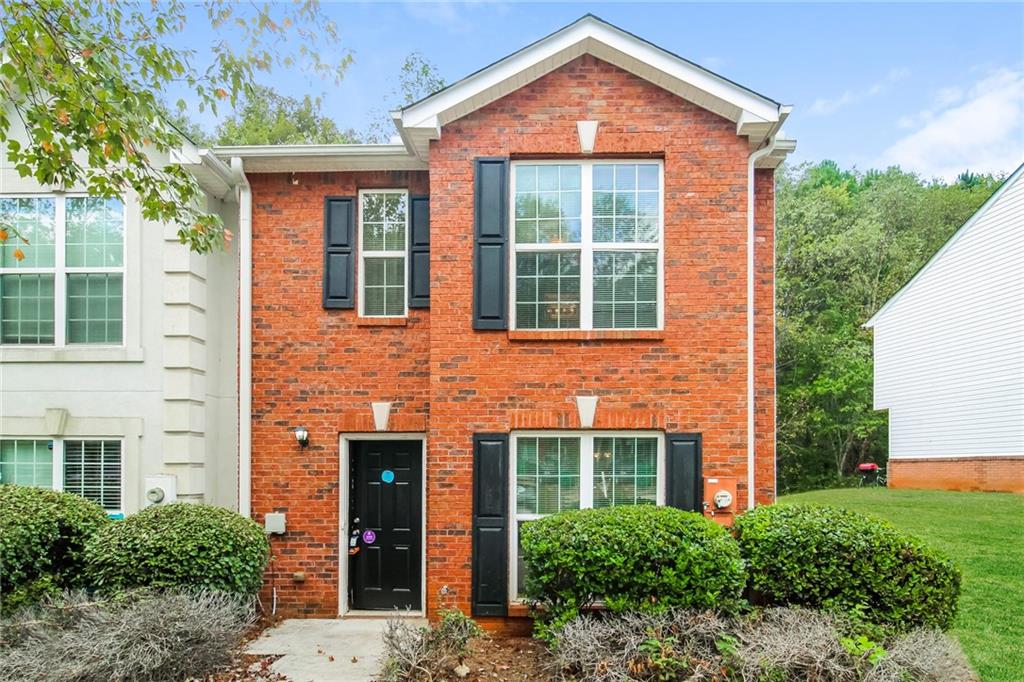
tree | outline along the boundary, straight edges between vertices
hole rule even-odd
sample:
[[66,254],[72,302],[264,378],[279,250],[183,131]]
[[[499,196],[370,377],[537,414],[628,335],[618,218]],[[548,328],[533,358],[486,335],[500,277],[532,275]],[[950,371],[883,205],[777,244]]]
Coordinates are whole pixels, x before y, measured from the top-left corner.
[[306,95],[302,100],[281,95],[268,86],[255,86],[247,93],[242,106],[218,126],[215,136],[217,144],[227,145],[280,144],[325,144],[358,142],[357,136],[353,130],[342,131],[332,119],[321,113],[320,100]]
[[[180,47],[193,6],[181,0],[136,3],[123,0],[0,0],[0,96],[7,106],[0,109],[0,139],[5,142],[7,158],[20,175],[54,187],[84,185],[90,194],[111,199],[136,191],[145,219],[178,224],[181,241],[200,253],[219,247],[226,235],[218,216],[202,211],[198,184],[188,172],[168,160],[169,151],[182,144],[182,135],[163,103],[178,91],[195,100],[199,111],[235,103],[258,72],[300,64],[312,73],[339,81],[352,56],[340,47],[335,24],[324,17],[316,0],[284,5],[266,5],[243,11],[229,0],[204,0],[201,13],[221,36],[211,47],[208,63],[202,63],[194,50]],[[18,232],[0,215],[0,239]],[[175,103],[178,114],[186,110],[184,96]],[[286,39],[294,34],[299,48],[290,48]],[[322,60],[321,54],[338,55],[331,61]]]
[[777,205],[777,335],[778,447],[780,488],[785,491],[826,485],[852,474],[858,462],[885,460],[887,449],[886,414],[873,409],[873,363],[871,334],[861,326],[932,256],[957,228],[965,222],[1000,184],[998,178],[974,175],[971,182],[923,183],[918,177],[895,168],[864,173],[842,170],[832,161],[782,171],[778,176]]
[[416,51],[407,56],[400,70],[397,89],[393,90],[388,100],[388,110],[375,112],[365,136],[367,142],[386,143],[394,133],[394,125],[390,116],[390,110],[410,104],[445,87],[445,81],[440,75],[436,66]]

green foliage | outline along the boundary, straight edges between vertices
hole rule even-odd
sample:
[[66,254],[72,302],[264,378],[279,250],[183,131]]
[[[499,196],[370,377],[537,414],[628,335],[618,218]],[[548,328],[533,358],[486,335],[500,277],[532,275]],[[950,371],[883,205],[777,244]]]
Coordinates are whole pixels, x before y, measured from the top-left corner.
[[961,575],[953,563],[916,538],[905,534],[886,522],[854,512],[827,506],[794,505],[760,507],[738,517],[734,529],[747,570],[749,587],[760,602],[783,605],[789,604],[856,614],[869,622],[901,630],[917,627],[950,628],[955,617],[960,590]]
[[92,586],[105,591],[116,591],[140,587],[188,587],[249,594],[259,591],[269,554],[269,544],[262,528],[254,522],[224,508],[183,503],[150,507],[109,526],[95,536],[86,548],[86,569]]
[[872,402],[873,372],[871,334],[861,326],[913,275],[998,187],[997,177],[966,174],[953,184],[926,182],[897,168],[863,173],[842,170],[832,161],[781,171],[777,177],[777,362],[779,485],[782,492],[836,486],[838,480],[853,473],[858,463],[868,461],[884,462],[887,454],[887,419],[885,413],[874,410]]
[[281,95],[268,86],[255,86],[247,92],[243,103],[233,114],[218,126],[216,134],[217,144],[227,145],[302,144],[332,144],[357,142],[356,135],[353,131],[341,131],[333,120],[322,113],[320,100],[307,95],[301,100]]
[[[246,6],[223,0],[204,0],[204,17],[221,36],[201,62],[188,44],[188,19],[195,5],[179,0],[148,3],[78,0],[35,2],[0,0],[0,97],[7,106],[0,109],[0,139],[5,141],[7,159],[18,173],[46,185],[87,188],[92,195],[113,199],[136,191],[145,219],[178,224],[180,240],[201,253],[220,247],[226,234],[218,217],[202,210],[200,186],[182,166],[170,162],[169,153],[184,141],[162,103],[183,90],[200,111],[234,103],[258,73],[300,62],[310,72],[339,81],[352,56],[340,46],[335,24],[324,17],[316,1]],[[290,49],[286,39],[291,32],[299,35],[298,49]],[[175,104],[179,114],[188,108],[184,97]],[[0,218],[0,229],[18,233]],[[324,61],[319,55],[332,55],[332,61]]]
[[886,655],[886,651],[883,645],[870,639],[864,635],[859,635],[855,637],[844,637],[840,638],[840,642],[844,648],[850,655],[856,659],[865,659],[872,665],[877,665]]
[[545,637],[599,600],[611,611],[662,610],[672,607],[732,609],[738,604],[744,583],[743,566],[736,544],[724,529],[701,515],[669,507],[625,506],[610,508],[567,511],[524,524],[521,535],[522,549],[527,568],[526,595],[538,612],[538,634]]
[[398,79],[398,86],[388,98],[386,111],[376,111],[364,137],[366,142],[386,143],[395,132],[394,124],[390,115],[390,110],[397,109],[413,103],[444,88],[445,82],[435,65],[417,51],[408,55],[402,65]]
[[5,611],[32,603],[60,588],[81,586],[84,549],[90,538],[109,523],[107,515],[100,506],[77,495],[33,487],[3,484],[0,488],[0,597]]

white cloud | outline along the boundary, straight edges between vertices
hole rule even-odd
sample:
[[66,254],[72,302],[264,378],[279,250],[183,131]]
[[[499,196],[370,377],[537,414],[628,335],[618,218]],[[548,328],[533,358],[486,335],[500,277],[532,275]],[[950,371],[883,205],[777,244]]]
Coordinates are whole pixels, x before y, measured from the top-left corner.
[[476,0],[461,2],[450,0],[443,0],[436,2],[427,2],[416,0],[407,0],[404,4],[406,11],[414,18],[444,29],[453,34],[464,34],[473,31],[475,27],[472,15],[475,10],[482,10],[503,14],[508,11],[508,5],[503,2],[496,2]]
[[861,90],[848,89],[838,96],[833,98],[818,98],[812,104],[808,112],[813,115],[826,115],[831,114],[849,105],[880,94],[886,90],[888,86],[909,76],[910,70],[905,67],[897,67],[890,70],[884,79],[873,84]]
[[1024,160],[1024,72],[1004,68],[986,75],[965,92],[950,87],[937,91],[935,98],[936,106],[899,120],[899,124],[918,128],[893,144],[881,154],[878,165],[883,167],[894,165],[916,172],[927,178],[953,179],[963,171],[1002,173],[1012,171]]

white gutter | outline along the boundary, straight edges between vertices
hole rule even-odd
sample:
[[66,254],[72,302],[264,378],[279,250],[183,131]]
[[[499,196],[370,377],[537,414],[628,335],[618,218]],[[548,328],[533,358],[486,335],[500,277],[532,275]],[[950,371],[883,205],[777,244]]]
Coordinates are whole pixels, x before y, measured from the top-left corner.
[[784,119],[781,115],[780,119],[771,131],[764,146],[750,154],[748,159],[747,224],[747,406],[747,469],[748,509],[753,509],[755,505],[755,383],[755,252],[755,164],[760,159],[774,151],[776,140],[775,136]]
[[244,517],[251,517],[251,461],[252,451],[251,428],[252,400],[252,201],[251,188],[245,174],[242,158],[231,157],[231,167],[238,190],[239,216],[238,222],[240,271],[239,277],[239,375],[238,436],[239,440],[238,483],[238,509]]

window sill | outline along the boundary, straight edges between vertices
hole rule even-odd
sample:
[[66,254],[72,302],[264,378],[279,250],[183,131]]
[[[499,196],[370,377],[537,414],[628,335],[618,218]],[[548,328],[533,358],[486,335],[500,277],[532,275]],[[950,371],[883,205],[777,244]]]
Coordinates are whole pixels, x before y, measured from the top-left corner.
[[645,340],[660,340],[665,338],[665,330],[641,329],[639,330],[508,330],[508,337],[510,341],[595,341],[599,340],[618,341]]
[[0,361],[7,363],[127,363],[143,362],[144,354],[142,348],[104,347],[65,347],[61,348],[45,347],[16,347],[6,346],[0,348]]
[[356,326],[363,327],[403,327],[407,326],[408,318],[404,317],[358,317],[356,320]]

